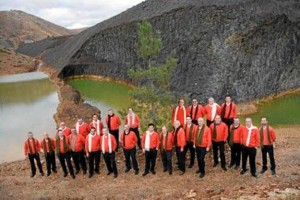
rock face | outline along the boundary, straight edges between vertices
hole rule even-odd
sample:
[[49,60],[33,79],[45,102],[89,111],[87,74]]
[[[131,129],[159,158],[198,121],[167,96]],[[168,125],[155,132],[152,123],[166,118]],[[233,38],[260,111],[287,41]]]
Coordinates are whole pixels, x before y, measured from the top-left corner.
[[163,48],[160,54],[155,60],[159,63],[163,63],[166,57],[173,55],[179,60],[171,82],[173,92],[177,95],[183,96],[196,97],[203,101],[210,96],[214,96],[218,100],[222,99],[224,95],[229,93],[239,102],[253,99],[300,87],[300,3],[296,0],[273,0],[231,1],[185,0],[167,1],[149,0],[142,3],[67,40],[60,45],[46,52],[44,56],[45,61],[59,70],[62,78],[74,75],[89,74],[107,76],[118,79],[128,80],[127,71],[132,66],[143,66],[144,61],[138,57],[136,52],[137,34],[137,22],[146,19],[153,25],[154,30],[160,34],[163,42]]

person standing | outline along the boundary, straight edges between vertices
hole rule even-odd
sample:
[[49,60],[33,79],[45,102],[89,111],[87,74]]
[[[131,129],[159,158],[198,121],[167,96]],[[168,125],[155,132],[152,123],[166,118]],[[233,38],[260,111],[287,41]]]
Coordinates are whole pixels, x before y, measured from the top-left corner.
[[141,175],[145,176],[149,173],[149,169],[150,170],[152,174],[156,174],[155,170],[155,166],[158,148],[159,148],[160,142],[159,134],[153,130],[155,125],[153,123],[149,123],[151,124],[148,124],[148,130],[143,134],[142,143],[143,153],[145,153],[145,169],[143,174]]
[[80,171],[80,164],[84,175],[86,174],[87,170],[85,155],[84,151],[85,145],[85,139],[82,135],[78,134],[77,133],[75,128],[71,129],[71,134],[68,139],[69,139],[71,154],[72,157],[74,162],[76,171],[75,174],[78,174]]
[[69,148],[69,142],[67,137],[63,134],[62,129],[58,129],[58,135],[56,139],[56,152],[58,156],[60,162],[64,173],[64,177],[66,177],[68,173],[67,171],[66,164],[66,162],[68,167],[69,173],[70,173],[72,178],[75,179],[75,175],[71,161],[71,156]]
[[115,160],[115,153],[117,145],[117,143],[114,136],[113,135],[109,133],[107,128],[103,128],[102,133],[103,131],[103,135],[101,137],[101,148],[106,165],[108,171],[107,175],[109,175],[112,173],[114,173],[114,177],[115,179],[118,175],[118,173]]
[[225,144],[227,140],[228,134],[227,125],[221,121],[221,119],[220,115],[216,115],[215,120],[215,122],[210,125],[210,129],[212,134],[212,141],[213,151],[214,163],[213,167],[216,167],[218,164],[219,163],[218,158],[218,151],[220,151],[221,165],[222,169],[227,172],[225,155],[224,148]]
[[253,126],[252,123],[252,119],[250,118],[246,118],[245,123],[246,121],[246,127],[243,129],[241,138],[242,150],[242,171],[239,173],[242,175],[247,171],[246,164],[249,156],[250,170],[251,174],[253,177],[257,177],[256,172],[256,164],[255,162],[257,149],[259,145],[260,142],[259,137],[259,133],[257,127]]
[[267,166],[267,153],[269,156],[271,167],[271,174],[273,175],[277,174],[276,173],[275,169],[276,167],[274,156],[274,144],[276,139],[276,135],[274,129],[270,126],[268,124],[267,118],[265,117],[264,116],[261,120],[261,128],[259,129],[260,135],[260,144],[262,152],[262,164],[263,162],[261,173],[262,174],[268,169]]
[[101,153],[100,148],[101,150],[100,141],[100,137],[97,133],[96,135],[96,128],[94,127],[92,127],[89,134],[88,135],[85,140],[85,147],[86,155],[89,159],[89,178],[91,178],[93,176],[94,172],[98,174],[100,174],[100,159]]
[[139,130],[140,126],[140,118],[136,115],[131,107],[129,108],[128,109],[128,113],[125,119],[125,124],[128,124],[130,128],[130,132],[131,131],[135,132],[136,135],[138,140],[138,144],[137,142],[139,148],[142,149],[141,144],[140,134]]
[[96,129],[96,134],[100,136],[102,135],[102,130],[104,127],[104,126],[101,120],[101,117],[97,116],[99,115],[95,113],[94,115],[93,113],[92,120],[89,125],[89,130],[87,131],[90,131],[90,128],[95,127]]
[[205,116],[206,114],[207,123],[206,123],[209,128],[211,124],[214,123],[215,119],[216,116],[221,114],[221,108],[216,102],[215,104],[214,98],[210,97],[208,100],[208,104],[205,106],[204,110]]
[[181,126],[184,126],[186,124],[186,120],[187,114],[188,114],[184,104],[184,99],[182,98],[180,98],[178,102],[178,106],[177,106],[173,109],[172,116],[172,124],[176,121],[178,120],[180,122]]
[[117,147],[116,151],[118,151],[119,145],[119,128],[121,124],[121,121],[118,115],[114,113],[113,109],[109,109],[108,112],[108,114],[105,120],[108,128],[109,132],[110,133],[114,136],[117,142]]
[[135,170],[135,174],[136,176],[139,172],[138,163],[136,157],[136,147],[138,139],[133,131],[130,131],[129,125],[127,124],[124,125],[124,130],[121,135],[120,140],[120,141],[122,144],[124,154],[126,165],[125,173],[129,172],[131,169],[131,162],[132,160],[133,169]]
[[190,161],[189,168],[192,168],[194,164],[195,156],[194,140],[196,131],[197,129],[197,125],[194,125],[192,122],[191,116],[190,118],[189,115],[186,120],[187,123],[186,124],[184,127],[185,132],[186,144],[184,148],[185,158],[188,150],[190,151]]
[[228,143],[231,149],[231,161],[229,167],[230,168],[234,166],[235,164],[235,169],[239,169],[240,165],[241,155],[242,146],[241,148],[241,137],[244,126],[240,124],[240,120],[237,116],[236,118],[235,116],[233,125],[230,126],[229,136],[228,139]]
[[25,156],[29,158],[31,169],[31,177],[34,177],[36,174],[36,168],[34,160],[36,160],[37,165],[39,169],[41,176],[44,176],[44,174],[41,163],[39,154],[40,150],[40,144],[38,140],[33,137],[33,133],[32,132],[28,132],[27,137],[29,138],[25,141],[24,146],[24,152]]
[[71,133],[71,129],[66,126],[65,122],[61,122],[60,124],[60,128],[65,136],[68,137]]
[[[230,127],[233,123],[234,119],[237,115],[237,108],[235,104],[236,103],[233,103],[230,95],[227,95],[225,99],[225,104],[224,102],[221,106],[221,118],[223,122],[227,125],[228,129],[228,131],[230,131]],[[229,138],[228,139],[229,141]]]
[[185,172],[185,155],[184,148],[186,144],[185,132],[183,127],[180,125],[180,121],[179,120],[175,120],[173,125],[174,127],[173,136],[174,134],[174,146],[175,146],[178,163],[178,167],[181,172],[180,171],[180,175],[183,175]]
[[174,136],[172,132],[168,132],[168,131],[165,125],[164,127],[163,125],[162,130],[160,142],[161,146],[161,153],[163,165],[163,172],[169,171],[169,175],[172,175],[172,151],[174,143]]
[[198,125],[197,119],[204,116],[204,107],[198,103],[197,99],[193,99],[192,101],[192,105],[190,107],[189,105],[188,111],[187,113],[190,118],[191,116],[192,122],[193,124]]
[[84,122],[82,118],[80,118],[77,120],[77,124],[76,122],[75,126],[77,133],[81,135],[85,138],[86,138],[86,137],[89,133],[90,132],[90,128],[88,124]]
[[55,140],[49,137],[49,134],[45,132],[44,134],[44,138],[41,142],[40,145],[42,150],[43,150],[46,162],[47,172],[47,176],[50,176],[51,172],[51,168],[52,170],[52,172],[57,173],[56,167],[55,152]]
[[200,173],[200,176],[198,177],[203,178],[205,175],[205,158],[206,152],[208,152],[210,148],[211,144],[211,132],[209,128],[204,124],[204,119],[201,117],[197,119],[198,125],[196,132],[196,135],[194,139],[194,147],[196,148],[196,152],[198,164],[198,171],[195,173]]

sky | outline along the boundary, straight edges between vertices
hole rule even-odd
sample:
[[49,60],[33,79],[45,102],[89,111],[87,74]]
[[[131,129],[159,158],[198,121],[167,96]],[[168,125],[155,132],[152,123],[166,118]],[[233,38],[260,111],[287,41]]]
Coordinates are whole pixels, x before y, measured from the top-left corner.
[[89,27],[94,25],[102,21],[118,14],[139,3],[144,0],[0,0],[0,11],[9,10],[21,10],[39,17],[56,24],[70,29]]

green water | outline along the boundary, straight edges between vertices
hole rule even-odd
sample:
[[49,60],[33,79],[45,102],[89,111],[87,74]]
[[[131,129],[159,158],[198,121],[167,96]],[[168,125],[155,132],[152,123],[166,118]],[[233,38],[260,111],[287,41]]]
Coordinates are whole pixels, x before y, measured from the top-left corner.
[[78,79],[69,80],[68,83],[74,88],[80,91],[81,95],[85,100],[85,102],[90,103],[100,109],[102,117],[106,116],[108,108],[113,108],[117,112],[121,110],[126,109],[130,105],[130,101],[129,92],[133,89],[125,84],[104,80],[93,80],[86,78]]

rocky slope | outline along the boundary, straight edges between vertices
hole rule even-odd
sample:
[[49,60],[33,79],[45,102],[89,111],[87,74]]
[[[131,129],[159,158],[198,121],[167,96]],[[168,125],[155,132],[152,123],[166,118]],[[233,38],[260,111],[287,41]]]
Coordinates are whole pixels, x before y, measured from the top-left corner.
[[128,80],[127,71],[129,67],[143,65],[143,61],[136,55],[136,47],[137,37],[136,26],[139,21],[146,19],[150,21],[154,28],[162,36],[163,48],[156,61],[161,64],[168,56],[173,55],[179,60],[172,79],[172,89],[175,94],[183,96],[197,97],[203,101],[210,96],[214,96],[218,100],[228,93],[232,94],[238,102],[262,97],[283,91],[300,87],[300,3],[295,0],[250,0],[246,1],[234,0],[186,0],[166,1],[148,0],[110,19],[100,23],[67,40],[60,45],[47,52],[44,57],[46,63],[61,71],[60,76],[64,77],[83,74],[91,74],[107,76],[119,79]]

